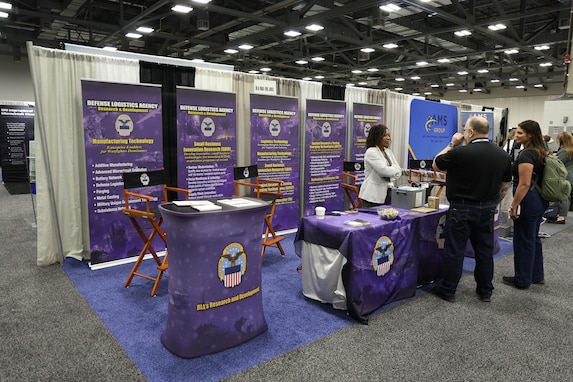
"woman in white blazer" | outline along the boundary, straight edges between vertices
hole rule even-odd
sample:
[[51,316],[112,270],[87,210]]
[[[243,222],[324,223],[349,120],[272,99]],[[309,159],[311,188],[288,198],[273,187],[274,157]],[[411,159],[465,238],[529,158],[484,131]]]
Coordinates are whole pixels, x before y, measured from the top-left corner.
[[366,142],[367,149],[364,156],[364,169],[365,177],[360,189],[359,196],[362,201],[362,206],[366,208],[381,205],[385,203],[389,187],[393,181],[398,179],[402,175],[402,170],[389,146],[391,141],[390,134],[388,127],[381,124],[371,126]]

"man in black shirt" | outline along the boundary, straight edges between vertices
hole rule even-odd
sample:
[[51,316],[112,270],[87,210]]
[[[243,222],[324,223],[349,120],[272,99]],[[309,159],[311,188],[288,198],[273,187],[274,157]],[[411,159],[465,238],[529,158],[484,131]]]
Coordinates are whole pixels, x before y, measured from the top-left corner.
[[[490,302],[493,289],[492,281],[493,277],[494,216],[497,205],[504,197],[511,184],[511,164],[509,155],[502,149],[490,143],[488,138],[489,126],[487,119],[478,116],[469,118],[463,130],[463,134],[455,133],[450,144],[437,154],[432,168],[447,171],[446,182],[446,194],[450,207],[446,215],[444,263],[444,277],[432,292],[444,300],[451,302],[455,302],[455,294],[463,269],[464,253],[469,239],[474,250],[476,263],[474,275],[476,283],[476,292],[482,301]],[[461,146],[464,140],[467,145]]]

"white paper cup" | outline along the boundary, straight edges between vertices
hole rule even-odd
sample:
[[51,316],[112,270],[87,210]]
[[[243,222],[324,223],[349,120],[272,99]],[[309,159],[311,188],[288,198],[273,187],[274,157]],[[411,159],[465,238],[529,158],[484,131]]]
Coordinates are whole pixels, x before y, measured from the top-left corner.
[[326,208],[320,206],[315,208],[315,211],[317,219],[324,219],[326,211]]

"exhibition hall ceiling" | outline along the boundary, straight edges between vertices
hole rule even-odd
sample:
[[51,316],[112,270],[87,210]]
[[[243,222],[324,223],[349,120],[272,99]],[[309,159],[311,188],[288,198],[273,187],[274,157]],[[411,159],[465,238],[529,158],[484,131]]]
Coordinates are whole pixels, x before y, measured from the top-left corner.
[[[448,92],[489,92],[495,89],[519,89],[541,93],[547,86],[564,85],[571,42],[571,0],[313,0],[232,0],[130,1],[80,0],[64,1],[0,0],[0,53],[13,56],[16,60],[26,54],[26,41],[32,41],[35,45],[56,48],[68,43],[98,47],[114,47],[120,50],[233,65],[236,71],[266,73],[272,76],[305,79],[338,85],[348,85],[391,90],[412,94],[444,96]],[[178,5],[193,9],[188,12],[184,14],[173,9]]]

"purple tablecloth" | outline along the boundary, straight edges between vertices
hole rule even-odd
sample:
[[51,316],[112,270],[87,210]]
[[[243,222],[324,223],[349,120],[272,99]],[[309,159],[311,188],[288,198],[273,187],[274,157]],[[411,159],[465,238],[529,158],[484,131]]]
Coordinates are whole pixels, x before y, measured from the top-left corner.
[[271,205],[265,204],[246,208],[233,208],[225,206],[223,210],[208,212],[191,212],[190,207],[176,207],[171,204],[160,206],[168,239],[169,272],[168,295],[168,315],[166,328],[161,337],[163,345],[175,355],[185,358],[191,358],[220,351],[235,346],[255,337],[268,329],[262,306],[261,277],[262,258],[261,251],[264,217]]
[[[327,216],[322,221],[313,216],[304,217],[301,221],[295,241],[303,241],[338,250],[348,260],[342,269],[342,279],[346,293],[347,308],[350,315],[361,322],[367,322],[368,315],[380,307],[394,301],[413,296],[418,285],[425,284],[439,277],[443,268],[442,249],[439,245],[442,231],[441,223],[444,219],[445,209],[430,213],[419,213],[408,210],[398,209],[400,213],[399,217],[392,221],[382,220],[376,213],[360,212],[354,215],[336,216]],[[344,224],[347,220],[361,219],[369,221],[370,225],[355,227]]]

